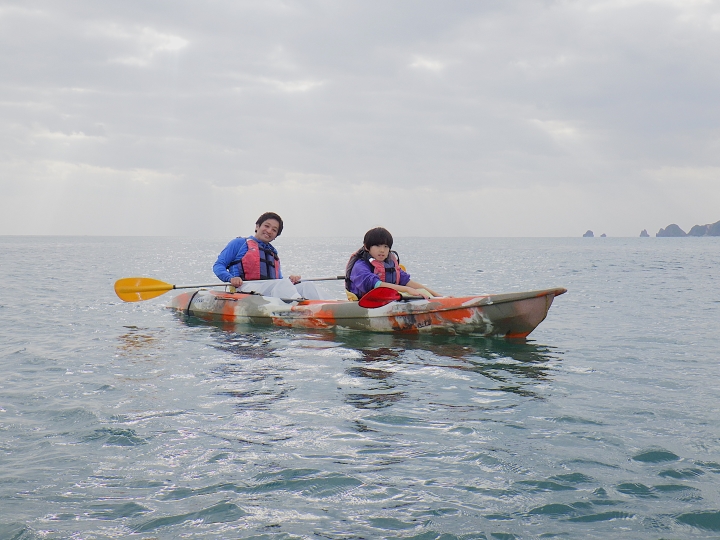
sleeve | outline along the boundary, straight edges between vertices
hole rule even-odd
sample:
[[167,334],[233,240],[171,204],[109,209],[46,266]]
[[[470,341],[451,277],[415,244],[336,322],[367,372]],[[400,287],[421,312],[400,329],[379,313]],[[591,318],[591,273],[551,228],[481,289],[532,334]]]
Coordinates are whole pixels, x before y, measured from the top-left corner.
[[400,285],[405,286],[411,280],[411,276],[407,273],[404,270],[400,269]]
[[368,266],[361,261],[358,261],[353,267],[350,278],[352,286],[355,290],[352,291],[360,297],[377,286],[381,282],[378,276],[373,273]]
[[235,275],[228,271],[228,266],[235,261],[239,260],[247,251],[247,243],[245,238],[235,238],[228,243],[226,247],[222,250],[213,266],[213,271],[218,278],[224,282],[229,282],[231,278],[237,276],[237,272]]

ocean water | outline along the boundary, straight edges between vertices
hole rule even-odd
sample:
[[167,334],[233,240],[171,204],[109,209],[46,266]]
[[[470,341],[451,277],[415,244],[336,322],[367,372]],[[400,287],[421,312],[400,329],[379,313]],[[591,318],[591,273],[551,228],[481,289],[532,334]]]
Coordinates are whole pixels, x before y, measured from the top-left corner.
[[[720,242],[719,238],[397,239],[395,245],[413,278],[449,294],[496,293],[562,286],[570,292],[556,299],[547,318],[526,341],[461,337],[409,337],[374,334],[294,331],[258,326],[215,326],[180,316],[165,308],[173,292],[146,302],[122,303],[112,292],[116,278],[142,275],[181,285],[214,282],[210,266],[228,238],[0,237],[0,538],[200,538],[325,539],[402,538],[442,539],[601,538],[663,539],[720,537],[720,366],[717,340],[720,328]],[[281,239],[277,242],[285,271],[315,276],[340,274],[357,239]],[[342,284],[330,281],[327,288],[340,296]]]

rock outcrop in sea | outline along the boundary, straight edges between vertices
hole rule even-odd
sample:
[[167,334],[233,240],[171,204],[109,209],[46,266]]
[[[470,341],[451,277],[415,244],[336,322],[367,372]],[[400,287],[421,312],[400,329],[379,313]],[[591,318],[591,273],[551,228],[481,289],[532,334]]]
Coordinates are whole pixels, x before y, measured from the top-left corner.
[[713,224],[700,225],[696,225],[686,234],[689,236],[720,236],[720,221]]
[[583,235],[583,237],[594,237],[594,234],[592,230],[587,230]]
[[684,237],[688,235],[676,224],[669,224],[666,228],[662,228],[656,233],[656,237]]
[[640,234],[639,236],[642,237],[649,237],[649,235],[646,229],[643,229]]
[[668,225],[665,229],[661,228],[656,235],[656,237],[680,237],[693,236],[697,237],[706,236],[720,236],[720,220],[718,222],[711,224],[693,226],[687,234],[677,225],[675,224]]

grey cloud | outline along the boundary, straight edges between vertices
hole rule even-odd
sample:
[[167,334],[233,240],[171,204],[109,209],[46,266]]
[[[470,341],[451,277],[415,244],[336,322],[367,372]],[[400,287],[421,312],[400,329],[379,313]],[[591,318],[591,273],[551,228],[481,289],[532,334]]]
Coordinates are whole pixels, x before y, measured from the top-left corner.
[[494,186],[616,185],[642,182],[642,171],[667,167],[718,167],[720,73],[716,71],[720,54],[720,11],[714,3],[646,2],[378,2],[244,2],[230,1],[102,2],[79,0],[61,2],[6,2],[0,14],[0,136],[3,162],[61,161],[127,171],[143,169],[222,187],[276,180],[279,170],[327,177],[339,185],[367,181],[393,186],[434,187],[458,191]]

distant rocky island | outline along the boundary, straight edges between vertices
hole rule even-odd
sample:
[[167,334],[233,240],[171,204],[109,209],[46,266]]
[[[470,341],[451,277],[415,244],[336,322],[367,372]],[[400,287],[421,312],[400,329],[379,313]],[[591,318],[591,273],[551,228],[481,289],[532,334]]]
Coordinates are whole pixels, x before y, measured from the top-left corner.
[[[687,233],[680,228],[677,224],[671,224],[664,228],[662,228],[656,233],[655,237],[687,237],[720,236],[720,221],[710,224],[693,226]],[[592,238],[595,236],[592,230],[587,230],[582,236]],[[639,237],[650,237],[646,229],[643,229],[640,233]],[[604,233],[600,237],[607,237]]]
[[[656,237],[685,237],[692,236],[696,237],[709,236],[720,236],[720,221],[716,222],[717,223],[702,225],[695,225],[687,233],[680,228],[677,224],[669,224],[666,228],[662,228],[656,233]],[[640,236],[643,236],[642,232]]]

